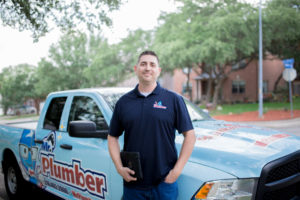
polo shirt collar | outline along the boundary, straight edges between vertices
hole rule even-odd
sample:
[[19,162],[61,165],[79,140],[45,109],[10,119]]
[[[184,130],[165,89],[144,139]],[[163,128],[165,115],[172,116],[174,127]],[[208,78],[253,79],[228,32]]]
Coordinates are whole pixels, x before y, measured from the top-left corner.
[[[159,83],[157,81],[157,85],[156,88],[148,95],[155,94],[157,94],[155,95],[159,94],[162,89]],[[137,84],[134,90],[134,93],[138,96],[144,97],[145,96],[141,94],[138,89],[139,84]]]

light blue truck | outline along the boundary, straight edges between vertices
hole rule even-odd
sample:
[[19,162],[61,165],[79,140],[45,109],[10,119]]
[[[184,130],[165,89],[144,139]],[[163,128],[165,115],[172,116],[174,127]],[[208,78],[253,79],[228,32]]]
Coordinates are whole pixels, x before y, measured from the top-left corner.
[[[84,89],[56,92],[49,94],[43,108],[37,125],[30,127],[26,124],[0,125],[0,151],[1,169],[4,175],[6,189],[8,196],[12,199],[21,199],[29,182],[63,199],[89,200],[94,199],[103,199],[118,200],[122,199],[122,178],[117,172],[109,155],[107,140],[108,128],[114,106],[119,97],[130,90],[129,88],[102,88],[98,89]],[[271,200],[275,199],[284,200],[293,200],[300,199],[300,138],[292,134],[254,126],[214,120],[190,102],[185,101],[195,129],[197,140],[192,154],[182,173],[178,180],[180,200],[196,199],[223,200]],[[183,138],[179,133],[176,137],[176,143],[179,153]],[[122,136],[119,141],[122,148],[123,144]]]

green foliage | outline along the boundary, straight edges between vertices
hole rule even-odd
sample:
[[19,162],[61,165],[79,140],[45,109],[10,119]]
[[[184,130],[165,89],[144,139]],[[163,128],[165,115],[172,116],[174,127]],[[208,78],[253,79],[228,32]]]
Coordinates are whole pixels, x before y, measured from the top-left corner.
[[[209,113],[213,116],[216,115],[226,115],[231,113],[233,114],[237,114],[245,112],[256,111],[258,110],[258,104],[256,103],[242,103],[240,104],[228,104],[220,105],[222,108],[222,110],[214,110]],[[290,103],[288,102],[266,102],[268,103],[264,103],[264,112],[268,111],[269,110],[283,110],[290,109]],[[293,110],[300,110],[300,97],[296,97],[294,98],[293,99]]]
[[253,14],[255,17],[255,10],[249,4],[240,2],[236,0],[219,1],[203,0],[189,1],[191,0],[182,0],[183,6],[179,12],[160,17],[164,24],[158,28],[155,40],[155,47],[168,62],[171,68],[184,67],[191,66],[198,63],[206,63],[210,66],[229,64],[235,63],[246,57],[250,57],[255,51],[257,37],[252,34],[258,30],[253,22]]
[[109,45],[106,40],[97,40],[97,42],[93,42],[94,44],[97,43],[97,48],[95,48],[93,53],[94,54],[90,55],[91,61],[89,66],[85,68],[83,72],[83,76],[88,80],[86,84],[87,87],[104,86],[109,86],[113,85],[117,82],[118,82],[121,77],[121,72],[124,67],[122,66],[119,55],[118,54],[118,47],[117,49],[115,45]]
[[154,46],[158,52],[167,67],[171,71],[176,68],[191,68],[195,66],[201,66],[202,70],[208,73],[213,72],[216,76],[215,80],[214,99],[214,104],[216,104],[218,95],[220,91],[222,82],[229,74],[231,71],[228,66],[235,64],[246,58],[250,58],[255,54],[257,45],[257,22],[253,23],[255,16],[255,9],[248,4],[235,0],[220,0],[216,1],[210,0],[181,0],[182,6],[179,12],[164,15],[160,18],[164,23],[157,29]]
[[60,83],[62,80],[58,78],[59,72],[58,68],[55,67],[49,62],[44,59],[42,59],[38,64],[38,66],[36,72],[37,81],[36,82],[34,85],[34,89],[38,97],[42,98],[40,99],[45,99],[46,97],[49,93],[60,89]]
[[0,18],[4,24],[19,29],[20,31],[25,30],[29,30],[33,33],[33,37],[37,39],[41,36],[50,31],[54,26],[59,27],[63,30],[67,30],[84,25],[90,30],[99,29],[102,24],[111,25],[111,20],[106,13],[119,8],[120,2],[119,0],[92,0],[86,1],[74,0],[70,1],[36,0],[0,0]]
[[22,105],[28,97],[30,97],[34,96],[34,92],[32,89],[34,86],[34,80],[33,76],[35,69],[34,67],[26,64],[21,64],[16,66],[3,69],[3,70],[0,77],[1,77],[1,84],[0,93],[2,97],[1,103],[4,109],[5,114],[7,110],[7,109],[12,106],[17,105]]
[[86,34],[78,32],[73,32],[62,36],[58,43],[59,44],[53,44],[50,48],[49,53],[49,57],[53,66],[57,68],[58,73],[56,75],[56,88],[61,90],[81,88],[86,82],[86,80],[83,74],[84,69],[88,67],[90,62],[89,57],[89,52],[88,39]]
[[265,12],[263,25],[265,50],[277,56],[282,59],[293,58],[295,59],[294,67],[300,72],[300,12],[300,0],[290,0],[286,1],[278,0],[273,0],[268,2],[266,9],[262,10]]
[[127,37],[123,39],[122,40],[118,45],[117,43],[117,47],[119,50],[119,55],[126,72],[131,72],[133,71],[133,67],[137,62],[137,58],[140,53],[145,50],[148,49],[152,48],[154,38],[153,37],[153,31],[146,31],[139,29],[138,29],[134,31],[130,31]]

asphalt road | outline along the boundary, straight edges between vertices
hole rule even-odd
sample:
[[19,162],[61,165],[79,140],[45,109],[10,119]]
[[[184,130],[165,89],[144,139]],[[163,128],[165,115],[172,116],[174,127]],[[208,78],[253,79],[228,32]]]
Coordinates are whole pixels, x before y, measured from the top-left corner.
[[298,136],[300,136],[300,118],[296,118],[294,119],[286,120],[268,121],[262,122],[264,121],[258,122],[246,122],[249,124],[270,128],[281,131],[285,133],[290,133],[294,134]]
[[[278,121],[264,122],[248,122],[246,123],[258,126],[266,127],[274,129],[279,130],[285,133],[290,133],[300,136],[300,118],[295,118],[297,119],[285,120]],[[37,189],[33,189],[32,194],[39,197],[39,199],[47,200],[51,200],[56,199],[56,198],[49,194],[42,193],[41,191]],[[0,200],[8,200],[8,198],[6,194],[4,183],[4,177],[2,173],[0,173]]]
[[[29,195],[21,199],[35,199],[52,200],[62,200],[49,193],[43,191],[37,188],[33,187],[30,192],[28,192]],[[8,196],[7,195],[5,189],[4,181],[4,177],[2,173],[0,173],[0,200],[9,200]],[[31,197],[34,196],[34,198]]]
[[6,194],[4,183],[4,177],[2,173],[0,173],[0,200],[8,200],[8,198]]

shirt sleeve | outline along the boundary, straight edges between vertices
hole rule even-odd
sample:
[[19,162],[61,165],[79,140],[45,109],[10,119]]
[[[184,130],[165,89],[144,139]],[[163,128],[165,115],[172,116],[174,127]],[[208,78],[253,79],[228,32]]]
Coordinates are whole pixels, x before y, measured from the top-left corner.
[[181,96],[177,96],[175,106],[176,115],[175,118],[175,128],[179,131],[177,132],[182,133],[193,129],[193,127],[190,116],[187,109],[186,105],[182,97]]
[[121,133],[125,130],[124,129],[121,122],[120,117],[121,113],[121,109],[120,102],[118,101],[115,106],[112,118],[110,122],[109,131],[109,135],[111,136],[118,137],[123,134]]

